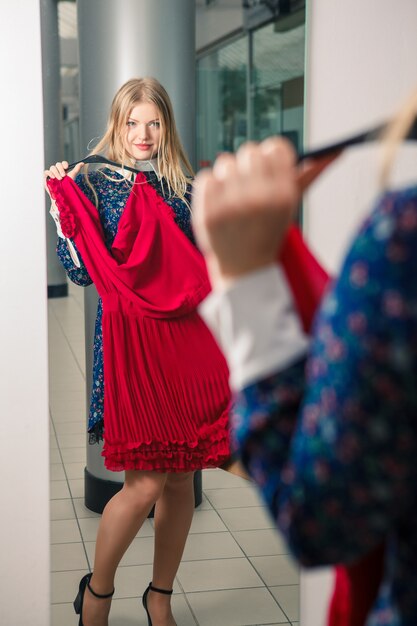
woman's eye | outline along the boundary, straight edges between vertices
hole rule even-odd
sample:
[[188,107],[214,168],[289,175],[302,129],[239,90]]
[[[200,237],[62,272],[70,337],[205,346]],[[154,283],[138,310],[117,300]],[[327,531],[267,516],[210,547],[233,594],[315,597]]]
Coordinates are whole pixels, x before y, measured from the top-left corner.
[[158,128],[160,127],[160,122],[156,121],[152,121],[154,122],[150,122],[149,126],[151,127]]
[[134,121],[128,121],[127,124],[127,126],[132,127],[136,124],[135,123]]

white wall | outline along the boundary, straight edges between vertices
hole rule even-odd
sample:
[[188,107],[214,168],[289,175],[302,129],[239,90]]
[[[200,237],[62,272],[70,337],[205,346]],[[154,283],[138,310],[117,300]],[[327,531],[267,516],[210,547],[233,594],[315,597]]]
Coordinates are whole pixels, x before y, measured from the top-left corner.
[[[389,0],[322,0],[308,3],[306,55],[306,112],[305,135],[306,145],[312,147],[338,139],[384,120],[394,113],[417,83],[417,38],[415,32],[417,21],[417,3],[413,0],[403,0],[396,4]],[[332,271],[337,269],[348,237],[379,190],[377,179],[378,168],[377,151],[372,148],[357,148],[344,155],[316,185],[309,198],[306,214],[306,233],[318,253]],[[417,172],[414,161],[407,155],[402,163],[396,182],[409,179]]]
[[0,465],[1,489],[0,540],[0,619],[2,624],[21,626],[46,626],[49,622],[49,478],[47,364],[46,261],[44,199],[42,179],[43,161],[43,139],[39,0],[14,0],[1,3],[1,30],[0,45],[2,96],[0,100],[1,172],[1,221],[2,231],[0,251],[0,437],[1,444]]
[[[417,83],[417,39],[416,35],[417,15],[417,1],[405,0],[395,3],[390,0],[318,0],[308,3],[307,29],[306,108],[305,145],[312,147],[334,140],[382,121],[394,112]],[[349,151],[317,182],[306,203],[305,230],[309,242],[330,271],[336,272],[353,232],[379,191],[377,152],[375,148],[368,147]],[[302,575],[301,588],[302,601],[301,626],[324,626],[332,575],[322,572]],[[417,180],[417,148],[403,149],[396,170],[395,183]]]

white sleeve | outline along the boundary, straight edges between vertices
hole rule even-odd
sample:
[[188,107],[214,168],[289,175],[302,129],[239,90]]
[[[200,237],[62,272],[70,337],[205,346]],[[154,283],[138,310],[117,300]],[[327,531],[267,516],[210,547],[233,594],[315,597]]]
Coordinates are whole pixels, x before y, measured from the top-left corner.
[[70,254],[71,258],[74,263],[76,267],[80,268],[81,266],[77,253],[73,244],[69,238],[66,238],[62,232],[59,215],[59,212],[55,202],[52,200],[51,205],[49,212],[53,219],[55,223],[57,231],[58,237],[66,240],[68,250]]
[[230,383],[233,390],[237,390],[283,369],[306,353],[309,342],[308,336],[304,333],[294,306],[292,295],[286,279],[281,269],[276,263],[238,279],[225,289],[212,292],[200,306],[200,313],[216,338],[228,362],[230,373]]
[[53,201],[52,200],[51,205],[49,212],[55,223],[56,228],[57,232],[59,238],[65,239],[65,237],[62,232],[61,225],[60,226],[59,212],[55,202]]

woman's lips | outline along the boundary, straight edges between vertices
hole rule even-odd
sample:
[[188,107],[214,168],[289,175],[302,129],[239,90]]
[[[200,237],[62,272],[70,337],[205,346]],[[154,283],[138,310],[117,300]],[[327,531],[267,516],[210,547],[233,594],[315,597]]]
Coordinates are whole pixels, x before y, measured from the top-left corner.
[[140,150],[144,151],[149,150],[150,146],[149,144],[135,144],[135,147],[139,149]]

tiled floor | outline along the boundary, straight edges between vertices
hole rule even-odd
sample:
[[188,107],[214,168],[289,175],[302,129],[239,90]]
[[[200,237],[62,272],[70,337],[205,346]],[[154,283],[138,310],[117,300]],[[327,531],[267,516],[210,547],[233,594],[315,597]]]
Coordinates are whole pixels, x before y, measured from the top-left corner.
[[[255,626],[285,624],[298,624],[298,574],[255,491],[248,482],[219,470],[206,470],[203,474],[204,503],[196,509],[190,534],[174,588],[173,609],[179,626]],[[82,289],[71,285],[69,298],[49,300],[50,376],[51,443],[51,532],[52,626],[74,626],[78,623],[72,605],[79,579],[91,568],[99,516],[86,509],[83,503],[83,471],[85,464],[85,410],[84,383],[85,379],[83,294]],[[147,622],[138,598],[150,580],[153,545],[153,523],[147,520],[121,562],[116,579],[116,590],[111,612],[110,626],[145,626]]]

